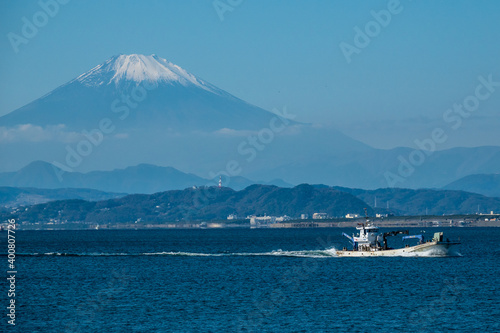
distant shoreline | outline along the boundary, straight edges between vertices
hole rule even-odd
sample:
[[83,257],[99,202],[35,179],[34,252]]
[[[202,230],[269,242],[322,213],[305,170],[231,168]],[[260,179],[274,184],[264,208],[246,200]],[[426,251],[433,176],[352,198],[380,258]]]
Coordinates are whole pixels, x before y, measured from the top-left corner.
[[[127,223],[105,224],[86,223],[78,222],[55,224],[41,224],[23,223],[17,226],[17,230],[122,230],[157,229],[232,229],[236,228],[245,229],[278,229],[301,228],[353,228],[366,220],[362,219],[356,219],[352,221],[338,220],[333,219],[331,220],[293,220],[284,222],[255,225],[251,225],[247,220],[241,220],[234,222],[222,221],[179,223]],[[420,217],[393,217],[385,219],[375,219],[370,221],[382,228],[399,228],[403,227],[407,228],[450,227],[500,227],[500,218],[496,217],[490,218],[483,216],[474,215],[469,217],[462,216]]]

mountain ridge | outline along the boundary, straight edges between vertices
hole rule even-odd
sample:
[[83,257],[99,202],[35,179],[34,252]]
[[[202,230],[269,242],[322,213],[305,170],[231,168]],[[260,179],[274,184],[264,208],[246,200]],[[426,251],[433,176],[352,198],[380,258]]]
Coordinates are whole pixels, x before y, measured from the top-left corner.
[[443,189],[456,190],[460,190],[477,193],[488,196],[495,197],[500,197],[500,174],[474,174],[463,177],[454,181],[447,185],[443,187]]
[[[381,189],[374,191],[333,187],[318,185],[301,184],[291,188],[281,188],[269,185],[252,185],[238,192],[226,187],[202,187],[168,191],[151,194],[135,194],[108,200],[93,202],[82,200],[59,200],[27,207],[6,213],[22,222],[44,222],[57,220],[61,222],[110,223],[132,223],[136,221],[148,223],[189,222],[212,220],[224,220],[228,215],[235,214],[242,219],[250,215],[292,216],[296,218],[303,214],[326,213],[331,217],[343,217],[347,214],[357,214],[363,217],[365,207],[369,216],[379,213],[397,214],[402,216],[476,214],[476,205],[482,205],[481,210],[500,212],[500,198],[490,198],[477,194],[460,191],[395,189]],[[375,195],[382,204],[390,198],[391,208],[375,208],[366,202],[372,201]]]
[[137,221],[159,222],[176,221],[186,221],[224,219],[230,214],[236,214],[243,217],[250,215],[296,215],[302,213],[306,213],[310,215],[319,210],[333,216],[342,216],[346,214],[355,212],[361,214],[366,206],[364,202],[349,193],[341,192],[331,188],[315,189],[309,185],[303,184],[292,188],[281,188],[269,185],[252,185],[240,191],[235,191],[229,188],[208,187],[192,188],[162,192],[149,195],[139,194],[129,195],[122,198],[95,202],[90,202],[82,200],[67,200],[57,201],[31,206],[12,214],[20,221],[49,221],[55,218],[62,220],[95,223],[123,223]]
[[481,213],[486,214],[492,211],[500,212],[500,198],[493,197],[489,197],[479,194],[459,190],[425,189],[389,188],[382,188],[374,190],[370,190],[358,189],[335,186],[332,188],[352,194],[367,203],[376,210],[397,215],[434,215],[477,214]]
[[[144,163],[134,166],[130,166],[123,169],[116,169],[108,171],[92,171],[87,173],[71,172],[63,172],[53,165],[42,161],[35,161],[15,172],[0,173],[0,186],[19,187],[30,187],[42,189],[85,188],[100,191],[118,193],[136,193],[149,194],[169,190],[181,190],[193,186],[216,185],[219,178],[210,180],[191,173],[185,173],[175,168],[158,166]],[[229,185],[238,191],[252,184],[267,182],[256,182],[239,176],[231,177]],[[279,179],[266,184],[274,184],[282,186],[294,186]]]
[[110,193],[91,189],[73,188],[52,189],[26,188],[0,186],[0,207],[10,208],[14,208],[22,206],[29,206],[37,204],[40,204],[52,201],[74,199],[78,199],[88,201],[98,201],[102,200],[122,197],[128,194],[123,193]]

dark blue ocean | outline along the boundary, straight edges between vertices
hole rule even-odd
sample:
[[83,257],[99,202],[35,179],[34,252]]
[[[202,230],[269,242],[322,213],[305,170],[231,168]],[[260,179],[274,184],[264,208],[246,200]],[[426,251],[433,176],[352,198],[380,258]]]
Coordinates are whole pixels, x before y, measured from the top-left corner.
[[[454,256],[440,257],[340,258],[335,256],[335,250],[349,245],[340,234],[344,231],[352,234],[352,229],[329,228],[325,229],[288,229],[124,230],[50,231],[17,231],[16,236],[16,305],[16,327],[9,326],[5,313],[0,326],[2,332],[414,332],[500,332],[500,228],[432,228],[424,230],[429,237],[436,231],[445,231],[445,236],[462,242]],[[2,233],[2,259],[7,272],[7,233]],[[6,313],[8,287],[4,279],[1,285],[2,307]],[[410,229],[410,233],[419,233],[421,229]]]

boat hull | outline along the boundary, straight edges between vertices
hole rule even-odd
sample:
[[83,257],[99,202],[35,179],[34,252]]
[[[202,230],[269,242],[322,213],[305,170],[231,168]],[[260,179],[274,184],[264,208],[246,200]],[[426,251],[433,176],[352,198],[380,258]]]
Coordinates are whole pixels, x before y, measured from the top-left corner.
[[354,251],[340,250],[336,252],[337,256],[344,257],[361,257],[384,256],[409,256],[413,255],[418,256],[419,254],[423,255],[427,254],[432,255],[448,255],[451,248],[456,245],[461,244],[457,242],[447,242],[433,241],[414,246],[397,249],[379,250],[375,249],[367,251]]

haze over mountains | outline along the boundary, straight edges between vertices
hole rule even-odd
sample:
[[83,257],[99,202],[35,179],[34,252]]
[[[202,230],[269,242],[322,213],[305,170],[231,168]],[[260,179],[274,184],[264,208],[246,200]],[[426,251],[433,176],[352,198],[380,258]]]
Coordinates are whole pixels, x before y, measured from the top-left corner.
[[[66,172],[59,170],[49,163],[40,161],[36,161],[31,163],[17,172],[0,173],[0,186],[46,189],[62,189],[66,188],[79,189],[88,188],[101,191],[130,194],[135,193],[150,194],[170,190],[180,190],[195,186],[212,186],[218,184],[219,179],[207,179],[191,174],[184,173],[172,167],[162,167],[146,164],[109,171],[93,171],[88,173]],[[275,185],[283,187],[292,187],[292,185],[278,179],[269,182],[261,181],[257,182],[238,176],[231,178],[228,184],[224,178],[224,186],[230,185],[234,190],[240,190],[254,184]]]
[[444,187],[444,189],[459,190],[483,194],[483,195],[493,197],[500,197],[500,174],[475,174],[464,177],[453,182]]
[[67,188],[61,189],[47,189],[31,188],[9,187],[0,186],[0,208],[12,208],[40,204],[52,201],[72,199],[76,199],[90,201],[97,201],[122,197],[127,194],[110,193],[89,189],[84,189],[80,188],[76,189],[71,189]]
[[[228,174],[236,182],[239,176],[266,181],[281,179],[289,184],[314,183],[371,189],[391,186],[415,188],[444,186],[462,177],[474,174],[491,174],[500,172],[500,147],[457,148],[441,151],[401,148],[386,150],[375,149],[351,138],[332,128],[293,121],[293,111],[279,105],[272,113],[248,103],[191,74],[182,68],[155,55],[148,56],[132,54],[115,56],[46,95],[0,118],[0,148],[2,152],[1,172],[18,170],[36,160],[53,163],[72,177],[69,172],[81,172],[120,169],[143,164],[167,165],[193,177],[211,179]],[[40,179],[40,186],[49,181]]]

